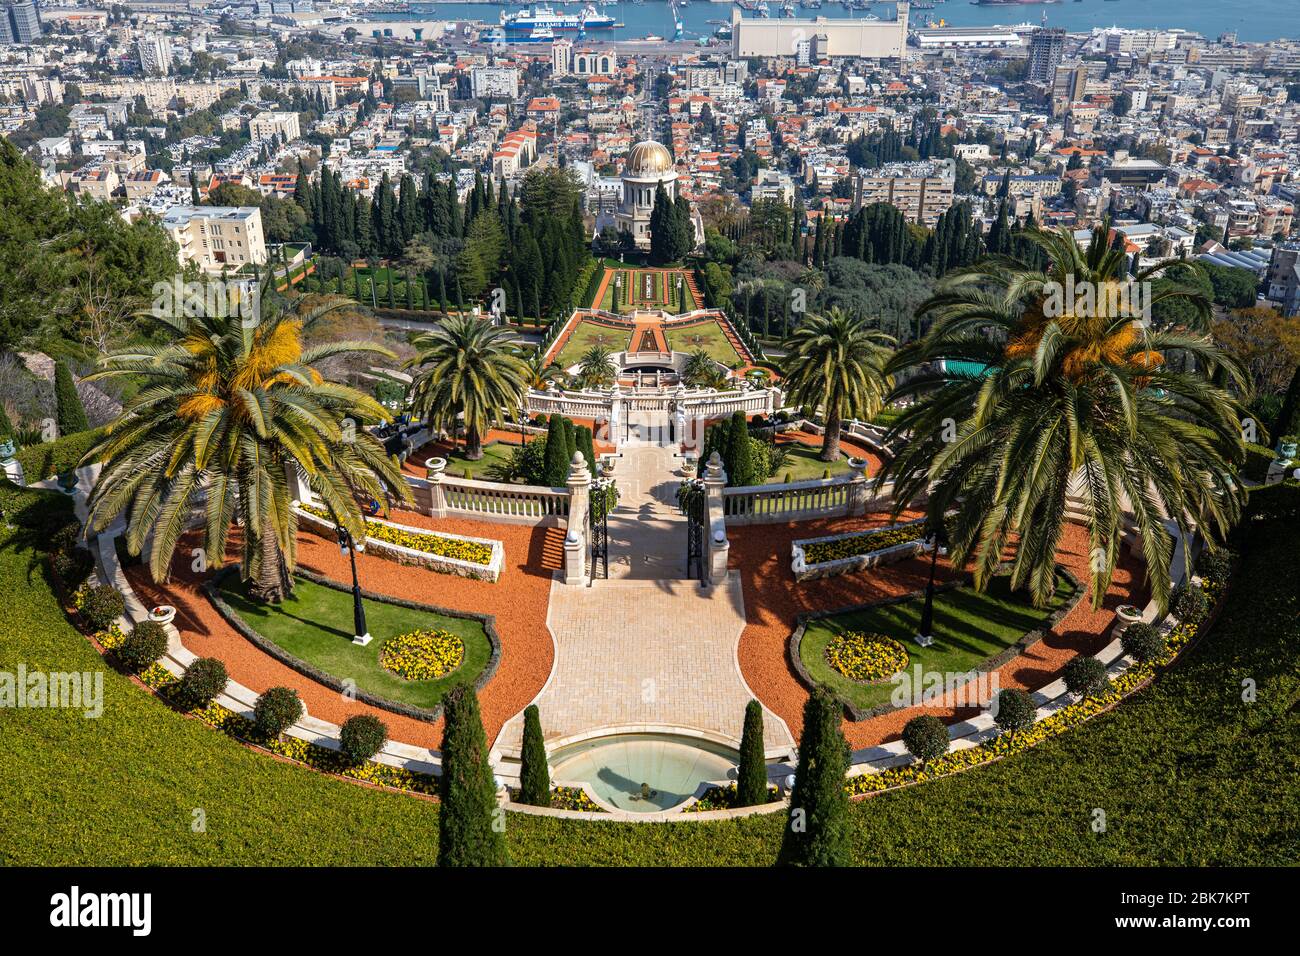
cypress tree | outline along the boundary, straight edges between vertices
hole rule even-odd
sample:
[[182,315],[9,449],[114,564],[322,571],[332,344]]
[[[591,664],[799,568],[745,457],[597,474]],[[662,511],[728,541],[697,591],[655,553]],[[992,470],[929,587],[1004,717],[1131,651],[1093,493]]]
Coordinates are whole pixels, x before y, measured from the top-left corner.
[[525,709],[523,734],[520,802],[525,804],[544,807],[552,805],[548,762],[540,722],[539,711],[537,705],[530,705]]
[[767,802],[767,777],[763,741],[763,720],[761,703],[752,699],[746,706],[737,779],[737,803],[741,806],[761,805]]
[[786,866],[840,866],[849,864],[848,798],[844,787],[850,751],[840,729],[841,706],[825,688],[818,688],[810,697],[804,707],[795,784],[791,796],[790,811],[777,863]]
[[13,426],[3,402],[0,402],[0,439],[13,436]]
[[488,758],[486,738],[481,719],[478,700],[472,687],[461,685],[449,692],[444,700],[444,735],[441,743],[442,769],[440,780],[440,796],[438,865],[445,867],[506,866],[510,863],[503,827],[499,826],[495,784]]
[[576,443],[578,451],[582,453],[592,476],[595,477],[597,472],[592,431],[589,427],[583,425],[577,427]]
[[572,420],[566,417],[562,419],[561,425],[564,451],[564,471],[561,482],[562,485],[567,478],[570,464],[577,449],[577,443],[576,428]]
[[743,411],[735,411],[732,416],[724,433],[721,454],[727,471],[728,485],[739,487],[752,485],[754,477],[751,456],[750,440],[746,418]]
[[1285,395],[1281,409],[1277,418],[1273,424],[1272,436],[1275,441],[1281,437],[1300,434],[1300,365],[1294,372]]
[[548,422],[543,471],[545,483],[548,487],[559,487],[564,485],[568,469],[568,460],[564,457],[566,445],[564,435],[563,416],[553,415]]
[[84,407],[77,392],[73,378],[67,366],[62,361],[56,361],[54,368],[54,376],[57,430],[60,437],[88,430],[89,424]]

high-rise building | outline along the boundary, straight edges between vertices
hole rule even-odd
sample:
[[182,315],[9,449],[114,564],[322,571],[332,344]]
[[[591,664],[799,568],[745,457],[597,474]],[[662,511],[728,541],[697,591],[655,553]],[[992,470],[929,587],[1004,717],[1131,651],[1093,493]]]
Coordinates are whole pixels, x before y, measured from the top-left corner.
[[156,76],[166,75],[171,71],[172,52],[170,40],[165,35],[157,34],[147,34],[140,37],[137,43],[137,48],[141,69],[144,74]]
[[[6,16],[9,38],[8,42],[17,43],[32,43],[42,35],[43,29],[38,9],[34,0],[19,0],[8,5]],[[0,41],[5,38],[0,33]]]
[[1027,77],[1029,81],[1039,83],[1050,83],[1063,56],[1066,32],[1063,28],[1040,28],[1031,34]]

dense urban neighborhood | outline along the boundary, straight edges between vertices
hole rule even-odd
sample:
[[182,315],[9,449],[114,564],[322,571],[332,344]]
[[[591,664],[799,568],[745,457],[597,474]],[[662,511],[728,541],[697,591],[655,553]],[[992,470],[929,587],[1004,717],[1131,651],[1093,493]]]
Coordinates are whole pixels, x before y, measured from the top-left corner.
[[[1300,791],[1300,9],[1233,33],[1234,15],[1191,0],[1183,24],[1108,26],[1072,3],[640,0],[545,4],[292,0],[0,0],[0,576],[9,599],[0,637],[0,864],[16,866],[500,866],[1293,867]],[[43,922],[87,926],[75,887]],[[1146,24],[1126,0],[1100,16]],[[1251,921],[1229,898],[1213,916]]]

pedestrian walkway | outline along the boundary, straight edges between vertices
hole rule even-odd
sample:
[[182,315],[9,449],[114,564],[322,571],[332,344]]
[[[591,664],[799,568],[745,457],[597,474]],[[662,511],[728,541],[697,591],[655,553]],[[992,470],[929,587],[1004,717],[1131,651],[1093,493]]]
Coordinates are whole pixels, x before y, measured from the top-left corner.
[[[741,580],[733,574],[724,584],[707,586],[686,577],[687,521],[675,506],[681,462],[664,413],[630,412],[628,437],[621,443],[614,474],[620,493],[619,505],[609,516],[609,579],[596,578],[589,586],[552,583],[547,623],[556,645],[555,664],[537,702],[547,743],[617,732],[686,730],[738,745],[745,707],[754,696],[739,670],[737,648],[746,621]],[[769,756],[783,755],[795,743],[784,721],[767,711],[764,737]],[[522,742],[522,717],[517,715],[504,726],[493,749],[514,758]]]

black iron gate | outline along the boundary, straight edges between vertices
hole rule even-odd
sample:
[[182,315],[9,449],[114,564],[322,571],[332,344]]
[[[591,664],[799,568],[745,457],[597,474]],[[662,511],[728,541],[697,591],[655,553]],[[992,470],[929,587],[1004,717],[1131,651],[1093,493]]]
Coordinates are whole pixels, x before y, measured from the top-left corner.
[[708,570],[706,566],[705,539],[707,523],[707,511],[706,496],[702,488],[693,490],[685,496],[685,510],[687,518],[687,578],[696,577],[702,582],[708,582]]
[[597,576],[597,565],[600,565],[600,578],[608,579],[608,525],[609,493],[604,487],[594,487],[591,494],[587,522],[590,544],[590,561],[589,580],[594,580]]

